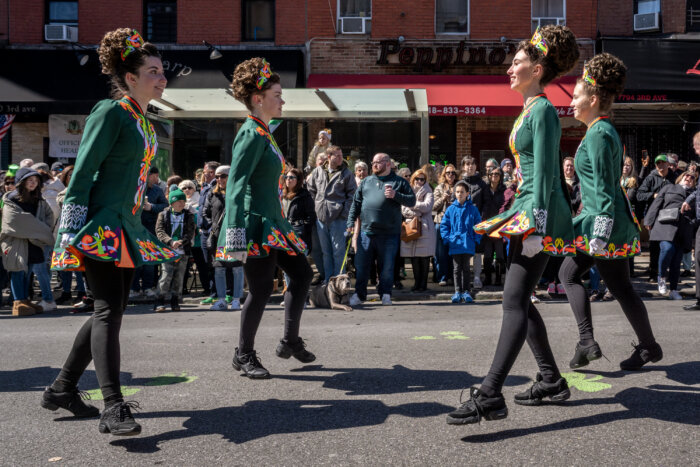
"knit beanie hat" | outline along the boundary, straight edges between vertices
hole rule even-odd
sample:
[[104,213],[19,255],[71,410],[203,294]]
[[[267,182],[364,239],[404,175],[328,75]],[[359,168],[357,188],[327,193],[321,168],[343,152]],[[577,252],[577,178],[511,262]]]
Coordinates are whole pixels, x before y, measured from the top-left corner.
[[186,196],[184,192],[179,189],[175,189],[175,190],[170,191],[168,199],[170,204],[172,204],[177,201],[182,200],[182,201],[186,201]]
[[224,174],[228,176],[230,168],[230,166],[226,165],[222,165],[218,167],[215,172],[215,175],[219,175]]
[[508,158],[504,158],[501,162],[500,166],[502,170],[506,164],[509,163],[512,165],[514,165],[513,164],[512,160]]

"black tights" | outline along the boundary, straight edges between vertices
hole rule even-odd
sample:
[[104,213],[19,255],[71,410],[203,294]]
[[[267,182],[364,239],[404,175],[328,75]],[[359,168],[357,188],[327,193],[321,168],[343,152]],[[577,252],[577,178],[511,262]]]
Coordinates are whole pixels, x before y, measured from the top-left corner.
[[410,257],[414,275],[414,289],[419,290],[425,290],[427,287],[427,282],[429,274],[430,257]]
[[549,256],[542,252],[531,258],[522,255],[522,237],[511,237],[503,297],[503,320],[495,355],[490,369],[481,386],[482,391],[489,395],[500,393],[505,380],[526,340],[535,357],[544,382],[554,382],[561,377],[549,344],[545,325],[539,313],[530,298],[547,264]]
[[290,278],[284,298],[285,318],[284,340],[291,344],[298,343],[300,321],[313,273],[311,268],[305,256],[301,255],[291,256],[280,250],[271,249],[267,257],[248,260],[243,267],[249,288],[249,292],[242,308],[239,343],[239,355],[254,351],[255,337],[266,305],[273,289],[273,280],[275,276],[275,266],[279,266]]
[[76,387],[81,376],[89,364],[93,360],[98,381],[106,404],[122,399],[119,375],[120,371],[120,346],[119,337],[122,317],[127,304],[130,287],[135,269],[117,267],[114,262],[106,262],[90,259],[85,257],[85,276],[94,297],[94,313],[79,330],[69,355],[53,386],[55,390],[64,391]]
[[575,257],[566,258],[559,272],[559,278],[565,289],[579,328],[579,338],[582,345],[589,345],[593,343],[594,337],[590,303],[581,279],[583,275],[595,266],[612,294],[619,302],[640,343],[645,346],[656,342],[650,324],[646,307],[634,289],[630,280],[628,259],[607,260],[597,259],[579,252]]

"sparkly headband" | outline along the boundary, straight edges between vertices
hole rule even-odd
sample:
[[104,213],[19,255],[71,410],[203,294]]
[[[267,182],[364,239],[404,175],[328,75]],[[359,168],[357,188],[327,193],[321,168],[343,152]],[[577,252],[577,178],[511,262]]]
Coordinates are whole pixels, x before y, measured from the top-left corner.
[[141,36],[137,31],[132,29],[132,35],[125,40],[125,46],[121,52],[121,58],[123,62],[129,54],[142,46],[145,42]]
[[596,86],[596,80],[589,73],[589,72],[588,68],[584,68],[584,72],[582,78],[583,81],[594,87]]
[[257,81],[256,86],[260,91],[271,76],[272,72],[271,71],[270,64],[263,58],[263,67],[260,71],[260,76]]
[[536,48],[541,51],[544,56],[547,56],[548,52],[548,46],[546,41],[541,35],[539,26],[538,26],[529,43]]

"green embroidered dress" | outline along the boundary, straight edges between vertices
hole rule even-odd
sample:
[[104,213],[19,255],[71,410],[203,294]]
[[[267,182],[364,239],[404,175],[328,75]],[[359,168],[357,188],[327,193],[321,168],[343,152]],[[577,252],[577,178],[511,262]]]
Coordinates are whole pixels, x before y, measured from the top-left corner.
[[230,253],[242,251],[246,251],[249,259],[267,257],[271,248],[282,250],[291,255],[306,254],[306,245],[294,232],[284,214],[282,203],[283,181],[281,177],[285,172],[285,159],[265,123],[250,115],[234,139],[231,166],[227,183],[225,215],[217,245],[216,258],[221,261],[234,261]]
[[580,181],[583,210],[573,221],[576,238],[576,249],[590,256],[589,242],[595,238],[604,239],[607,243],[604,255],[595,255],[596,258],[605,259],[625,258],[639,254],[641,250],[639,235],[640,227],[624,190],[619,183],[622,168],[623,150],[619,136],[607,117],[602,117],[592,122],[577,150],[575,160],[575,168]]
[[[88,116],[73,172],[63,204],[56,243],[52,258],[52,269],[63,270],[83,270],[83,256],[102,261],[114,261],[118,267],[127,267],[131,268],[179,259],[179,255],[165,246],[142,225],[141,216],[151,162],[157,150],[156,136],[153,127],[133,99],[126,97],[120,100],[104,100],[99,102]],[[66,250],[60,248],[62,234],[76,234]]]
[[543,94],[534,97],[524,109],[514,124],[509,140],[516,167],[517,193],[512,206],[508,211],[477,224],[474,229],[477,233],[497,237],[509,237],[513,235],[522,235],[524,239],[531,234],[543,236],[544,251],[551,256],[575,256],[574,236],[571,211],[561,185],[559,151],[561,132],[560,122],[556,110]]

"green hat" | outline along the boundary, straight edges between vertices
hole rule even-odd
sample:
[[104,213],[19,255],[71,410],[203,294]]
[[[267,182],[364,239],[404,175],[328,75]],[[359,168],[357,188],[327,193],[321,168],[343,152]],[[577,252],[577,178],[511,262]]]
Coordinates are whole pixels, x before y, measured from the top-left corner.
[[665,154],[660,154],[655,158],[654,162],[657,163],[661,161],[664,162],[668,162],[668,158],[667,157]]
[[14,177],[17,171],[20,168],[19,165],[15,164],[11,164],[8,168],[6,175]]
[[169,194],[169,195],[168,199],[170,204],[172,204],[177,201],[182,200],[182,201],[186,201],[186,196],[184,192],[179,189],[173,189]]

